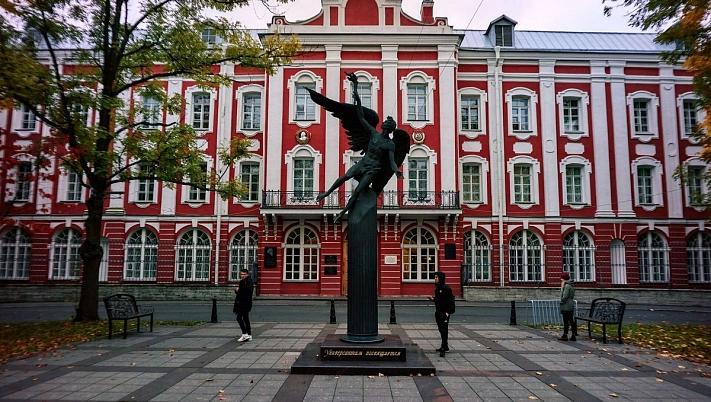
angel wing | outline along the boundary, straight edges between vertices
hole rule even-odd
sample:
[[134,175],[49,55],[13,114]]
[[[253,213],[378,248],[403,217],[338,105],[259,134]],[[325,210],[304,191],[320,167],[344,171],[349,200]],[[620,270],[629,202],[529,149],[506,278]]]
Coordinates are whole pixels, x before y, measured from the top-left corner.
[[[349,144],[350,149],[355,152],[366,153],[370,137],[370,132],[367,128],[363,127],[357,116],[356,105],[352,104],[338,102],[322,95],[308,88],[305,88],[309,91],[311,99],[317,104],[321,106],[341,121],[341,125],[345,129]],[[377,128],[379,121],[379,115],[373,110],[363,106],[364,117],[367,122],[373,127]]]
[[[410,136],[403,129],[395,129],[392,135],[392,139],[395,145],[395,155],[394,157],[396,166],[400,167],[404,161],[410,149]],[[391,168],[389,162],[384,161],[382,167],[374,177],[372,181],[371,188],[379,195],[395,172]]]

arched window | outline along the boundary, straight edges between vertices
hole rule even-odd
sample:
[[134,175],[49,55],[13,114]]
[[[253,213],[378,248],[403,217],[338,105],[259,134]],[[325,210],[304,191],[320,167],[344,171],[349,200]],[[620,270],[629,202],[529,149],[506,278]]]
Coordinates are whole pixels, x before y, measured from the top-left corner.
[[242,269],[246,269],[252,272],[253,263],[257,262],[257,256],[258,236],[256,232],[252,230],[246,229],[237,233],[232,240],[230,247],[230,272],[229,277],[231,281],[239,281],[240,279],[239,273]]
[[589,236],[581,231],[573,231],[565,236],[563,242],[563,270],[569,273],[574,280],[579,282],[592,281],[594,277],[594,254],[595,248]]
[[296,228],[289,233],[286,239],[285,250],[285,261],[284,280],[289,281],[314,281],[318,280],[319,244],[319,240],[314,231],[308,228]]
[[491,268],[490,264],[491,258],[491,247],[488,239],[484,233],[474,230],[464,233],[464,260],[465,264],[470,264],[471,268],[471,278],[468,278],[473,282],[491,282]]
[[529,230],[523,230],[514,234],[510,241],[509,253],[510,279],[513,282],[542,281],[543,275],[543,247],[540,238],[533,232]]
[[437,248],[435,237],[428,229],[421,227],[416,227],[411,229],[404,235],[402,244],[403,278],[404,281],[432,281],[437,268]]
[[129,237],[126,244],[124,280],[156,280],[157,270],[158,243],[157,236],[151,231],[145,228],[134,231]]
[[181,281],[207,281],[210,277],[210,262],[211,244],[209,236],[202,230],[193,228],[181,235],[178,241],[177,248],[176,274],[175,279]]
[[79,250],[82,243],[82,236],[78,231],[72,228],[65,228],[56,234],[53,239],[52,248],[50,279],[78,279],[81,265],[81,260]]
[[638,241],[638,253],[640,282],[668,282],[668,249],[665,241],[662,236],[655,232],[650,231],[639,236]]
[[5,280],[29,279],[29,274],[31,251],[31,237],[26,231],[18,227],[12,227],[3,233],[0,237],[0,279]]
[[711,282],[711,235],[707,232],[695,232],[689,239],[687,243],[687,264],[688,268],[689,282]]

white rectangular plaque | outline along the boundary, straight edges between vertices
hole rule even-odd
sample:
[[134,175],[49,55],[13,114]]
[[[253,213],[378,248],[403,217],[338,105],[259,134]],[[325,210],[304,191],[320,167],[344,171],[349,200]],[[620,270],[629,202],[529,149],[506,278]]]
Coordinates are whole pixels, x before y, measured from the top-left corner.
[[384,263],[387,265],[397,265],[397,255],[386,255],[384,258]]

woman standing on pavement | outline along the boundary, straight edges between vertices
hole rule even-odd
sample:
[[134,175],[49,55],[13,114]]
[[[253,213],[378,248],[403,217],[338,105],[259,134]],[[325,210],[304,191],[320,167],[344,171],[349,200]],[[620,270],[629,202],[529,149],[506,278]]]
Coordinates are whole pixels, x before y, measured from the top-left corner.
[[249,313],[252,307],[252,299],[254,287],[252,280],[247,269],[242,269],[240,272],[240,281],[237,288],[234,289],[236,296],[233,311],[236,315],[236,318],[242,332],[242,336],[238,340],[238,342],[243,342],[252,340],[251,331],[251,327],[249,317]]
[[[560,310],[563,317],[564,329],[564,334],[558,339],[562,341],[576,341],[577,331],[577,325],[574,316],[574,312],[575,306],[574,301],[575,293],[575,289],[573,285],[573,281],[568,273],[564,272],[561,276],[561,291]],[[569,340],[568,335],[569,325],[572,330],[572,335]]]

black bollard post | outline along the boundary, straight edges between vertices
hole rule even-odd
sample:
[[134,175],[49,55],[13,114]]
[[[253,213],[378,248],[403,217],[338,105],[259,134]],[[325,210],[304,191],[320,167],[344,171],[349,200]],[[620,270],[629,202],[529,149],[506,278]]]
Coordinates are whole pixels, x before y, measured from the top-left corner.
[[331,300],[330,301],[330,318],[329,323],[331,324],[335,324],[337,323],[336,318],[335,307],[335,303],[333,299]]
[[217,301],[216,297],[213,297],[213,301],[211,319],[211,323],[218,323],[217,303]]
[[390,324],[397,324],[396,319],[396,315],[395,310],[394,301],[391,301],[390,318]]
[[511,301],[511,306],[510,321],[510,325],[517,325],[516,314],[515,301]]

